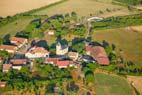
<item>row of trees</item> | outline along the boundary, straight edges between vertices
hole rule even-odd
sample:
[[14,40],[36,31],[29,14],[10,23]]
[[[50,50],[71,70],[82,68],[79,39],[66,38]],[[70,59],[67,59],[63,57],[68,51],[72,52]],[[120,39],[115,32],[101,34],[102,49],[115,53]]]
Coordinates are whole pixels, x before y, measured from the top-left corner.
[[97,63],[82,63],[83,67],[83,72],[85,76],[85,80],[86,84],[92,83],[93,85],[95,81],[94,73],[95,69],[100,65],[97,65]]
[[10,44],[10,39],[11,35],[10,34],[6,34],[4,37],[0,37],[0,45],[5,44]]
[[116,1],[127,4],[128,5],[137,5],[142,4],[142,0],[116,0]]
[[8,16],[5,18],[0,17],[0,27],[1,27],[7,24],[16,20],[18,20],[16,19],[20,16],[16,16],[10,17],[12,16]]
[[[2,73],[0,70],[0,80],[3,81],[7,81],[8,83],[8,84],[7,88],[12,89],[10,90],[16,89],[22,92],[22,91],[26,90],[27,91],[34,92],[36,94],[42,93],[39,91],[43,88],[45,92],[49,94],[50,93],[55,94],[54,89],[56,86],[60,88],[61,90],[62,83],[65,79],[70,80],[71,80],[70,72],[66,69],[60,69],[57,67],[51,66],[53,65],[49,65],[39,64],[39,62],[36,66],[36,73],[33,74],[28,67],[23,67],[20,71],[16,70],[12,70],[7,73]],[[63,90],[59,91],[59,93],[63,92],[61,91]]]
[[93,29],[104,29],[117,28],[130,26],[137,25],[141,25],[142,23],[141,24],[142,20],[142,14],[136,14],[134,15],[126,16],[114,17],[110,17],[103,20],[99,22],[95,22],[91,24],[93,24]]
[[77,14],[74,12],[70,13],[72,14],[58,15],[56,15],[49,17],[46,19],[45,18],[43,19],[39,18],[34,20],[22,31],[17,33],[16,36],[30,38],[39,37],[39,38],[44,36],[44,32],[46,31],[49,32],[46,30],[54,30],[55,32],[56,37],[61,36],[63,36],[69,33],[73,33],[74,35],[83,36],[84,36],[84,35],[86,32],[86,27],[82,24],[76,25],[78,18]]

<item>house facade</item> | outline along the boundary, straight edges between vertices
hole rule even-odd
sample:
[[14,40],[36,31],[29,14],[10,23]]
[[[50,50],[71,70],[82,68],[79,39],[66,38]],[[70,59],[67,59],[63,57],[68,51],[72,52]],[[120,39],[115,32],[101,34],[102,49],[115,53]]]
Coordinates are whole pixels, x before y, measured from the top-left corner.
[[61,60],[59,61],[57,61],[56,66],[58,66],[58,68],[67,68],[73,66],[73,64],[72,66],[73,62],[68,60],[62,60],[64,61]]
[[15,45],[19,48],[20,48],[26,44],[28,43],[28,39],[24,38],[16,37],[12,37],[10,41],[11,43],[11,44]]
[[1,45],[0,48],[0,50],[4,50],[10,53],[15,53],[17,50],[18,49],[17,46],[9,45]]
[[61,43],[59,41],[56,45],[56,55],[64,55],[68,53],[68,49],[69,49],[68,45],[61,45]]
[[6,81],[0,81],[0,88],[2,88],[6,87]]
[[77,52],[70,52],[69,51],[68,56],[71,60],[76,61],[78,59],[79,55],[79,53]]
[[76,67],[73,61],[67,60],[62,60],[58,58],[46,58],[44,63],[47,64],[51,64],[58,67],[59,68],[65,68],[72,67]]
[[49,57],[49,51],[42,47],[33,47],[29,49],[25,54],[26,57],[31,59],[40,58],[44,58]]
[[25,67],[28,62],[28,60],[26,59],[11,59],[9,64],[12,64],[12,69],[22,70],[20,69],[23,67],[24,65]]
[[12,64],[3,64],[3,72],[7,72],[12,68]]
[[57,64],[57,62],[61,59],[57,58],[46,58],[44,63],[47,64],[52,64],[53,65]]

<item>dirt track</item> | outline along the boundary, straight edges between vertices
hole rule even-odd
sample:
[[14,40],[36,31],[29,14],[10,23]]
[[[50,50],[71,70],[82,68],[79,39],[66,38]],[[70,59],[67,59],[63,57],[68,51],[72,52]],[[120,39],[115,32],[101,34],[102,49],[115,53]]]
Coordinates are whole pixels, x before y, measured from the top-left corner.
[[23,12],[37,8],[39,8],[43,6],[48,5],[52,3],[54,3],[62,0],[0,0],[0,16],[4,16],[3,17],[10,15],[11,16],[16,14],[19,13]]

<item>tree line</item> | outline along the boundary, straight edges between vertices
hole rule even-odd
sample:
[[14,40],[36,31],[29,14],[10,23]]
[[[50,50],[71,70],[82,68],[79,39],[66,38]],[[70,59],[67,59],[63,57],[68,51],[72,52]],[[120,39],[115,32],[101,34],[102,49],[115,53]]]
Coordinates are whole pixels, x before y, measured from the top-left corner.
[[127,4],[128,5],[137,5],[142,4],[142,0],[116,0],[116,1]]

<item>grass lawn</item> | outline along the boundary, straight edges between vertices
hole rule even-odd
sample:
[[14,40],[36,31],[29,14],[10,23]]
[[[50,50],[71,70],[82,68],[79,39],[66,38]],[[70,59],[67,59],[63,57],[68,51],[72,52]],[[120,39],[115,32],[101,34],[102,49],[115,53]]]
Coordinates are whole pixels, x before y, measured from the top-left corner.
[[115,45],[118,51],[119,49],[123,50],[123,57],[134,62],[135,63],[139,65],[142,65],[141,61],[142,59],[141,54],[142,56],[142,43],[141,45],[142,39],[142,32],[139,32],[129,31],[125,28],[120,28],[122,29],[116,29],[100,30],[94,31],[93,35],[93,39],[97,41],[102,41],[104,40],[110,43],[116,44]]
[[13,36],[14,35],[18,32],[23,30],[30,22],[33,18],[31,17],[24,17],[20,18],[17,20],[2,27],[0,27],[0,37],[2,37],[7,34],[9,34]]
[[98,73],[96,73],[95,76],[96,82],[95,80],[96,88],[96,94],[99,95],[132,95],[132,92],[130,87],[126,80],[118,76],[113,75],[109,75]]
[[[41,15],[45,15],[45,14],[50,16],[52,15],[59,14],[72,13],[70,12],[74,11],[80,15],[78,16],[89,16],[90,14],[97,15],[99,14],[99,11],[103,11],[105,13],[101,16],[105,16],[106,13],[107,16],[122,15],[126,15],[130,13],[128,12],[127,8],[121,6],[115,5],[114,6],[111,2],[111,0],[98,0],[100,1],[96,0],[68,0],[64,2],[50,7],[48,7],[42,10],[37,11],[34,13],[32,14]],[[107,7],[109,10],[113,10],[115,11],[109,12],[106,11]],[[113,14],[111,13],[113,12]],[[109,15],[110,14],[112,15]]]

